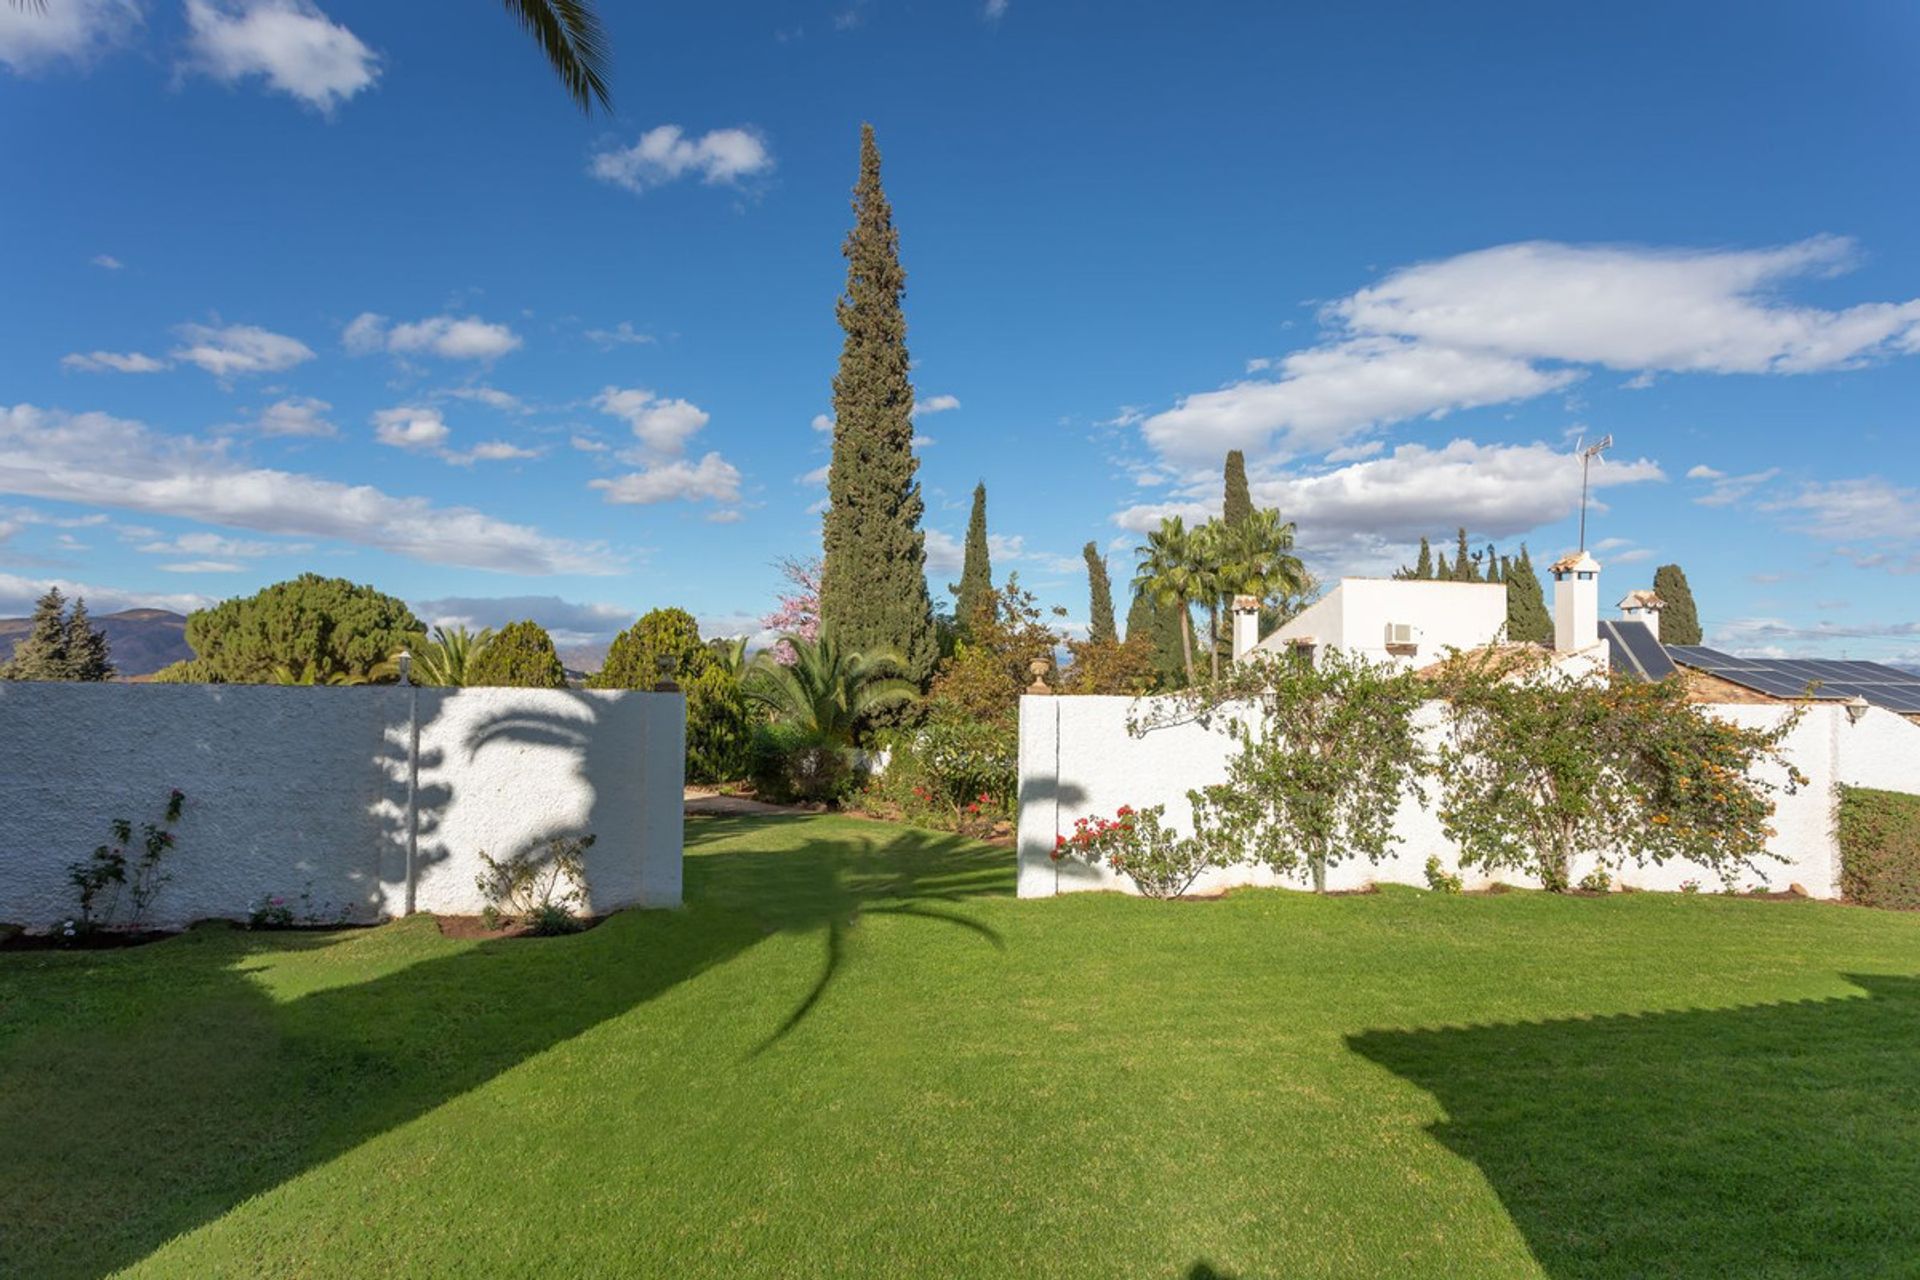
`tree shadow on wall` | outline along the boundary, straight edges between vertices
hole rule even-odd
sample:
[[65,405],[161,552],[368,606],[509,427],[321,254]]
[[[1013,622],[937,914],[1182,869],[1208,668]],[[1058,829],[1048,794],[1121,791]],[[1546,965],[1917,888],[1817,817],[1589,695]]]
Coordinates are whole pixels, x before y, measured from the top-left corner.
[[1734,1008],[1413,1031],[1373,1031],[1349,1037],[1350,1048],[1430,1092],[1448,1113],[1431,1131],[1445,1146],[1479,1166],[1544,1270],[1552,1276],[1857,1276],[1911,1273],[1920,1248],[1920,978],[1863,976],[1849,978],[1866,996]]
[[[698,858],[687,910],[620,913],[584,935],[463,945],[439,940],[433,919],[418,917],[372,933],[275,936],[209,927],[152,947],[113,953],[33,953],[0,960],[0,1276],[95,1277],[133,1264],[173,1238],[477,1087],[564,1040],[626,1013],[778,933],[842,931],[870,911],[938,911],[960,916],[965,898],[1006,889],[1004,855],[963,842],[875,824],[873,832],[780,851],[714,849]],[[338,948],[332,967],[407,965],[368,980],[277,1000],[256,975],[283,953]],[[696,835],[704,845],[729,835],[751,841],[755,820],[708,819]]]

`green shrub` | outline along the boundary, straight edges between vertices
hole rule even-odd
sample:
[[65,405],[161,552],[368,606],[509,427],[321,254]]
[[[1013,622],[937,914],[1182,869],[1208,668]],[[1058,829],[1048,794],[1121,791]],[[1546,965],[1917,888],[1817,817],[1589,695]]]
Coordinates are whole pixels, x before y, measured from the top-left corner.
[[682,683],[687,702],[686,752],[688,780],[698,782],[729,782],[741,779],[748,771],[752,718],[737,675],[727,667],[714,662]]
[[1612,886],[1612,877],[1604,867],[1596,867],[1581,879],[1577,887],[1583,891],[1594,893],[1608,893]]
[[1447,871],[1439,856],[1430,856],[1425,863],[1425,875],[1429,889],[1435,892],[1447,894],[1460,894],[1463,890],[1463,881],[1461,876]]
[[1011,818],[1017,783],[1017,729],[1010,723],[974,719],[937,705],[928,722],[916,729],[890,731],[878,744],[887,754],[886,768],[866,782],[869,798],[896,809],[907,822],[942,830],[982,833]]
[[511,622],[479,646],[463,676],[466,686],[560,689],[566,688],[565,672],[549,633],[533,620]]
[[1920,908],[1920,796],[1863,788],[1842,787],[1838,807],[1838,832],[1841,855],[1841,889],[1846,900],[1864,905],[1897,908]]
[[754,728],[749,756],[750,777],[758,797],[776,803],[808,802],[835,804],[849,795],[856,781],[847,749],[818,734],[791,724],[775,721],[760,724]]

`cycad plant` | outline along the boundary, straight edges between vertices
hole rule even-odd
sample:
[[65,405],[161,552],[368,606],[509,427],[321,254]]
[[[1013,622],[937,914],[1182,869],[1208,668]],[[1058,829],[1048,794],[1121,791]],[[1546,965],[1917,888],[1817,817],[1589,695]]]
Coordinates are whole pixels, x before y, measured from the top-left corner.
[[843,647],[828,634],[813,641],[791,634],[782,638],[792,654],[792,662],[784,665],[762,652],[751,665],[741,685],[744,695],[814,741],[850,747],[860,721],[873,713],[909,703],[920,695],[918,686],[898,674],[903,668],[903,661],[893,653],[859,653]]
[[494,637],[494,632],[488,627],[474,634],[463,624],[450,627],[437,625],[432,629],[431,638],[414,653],[414,682],[421,685],[445,687],[463,687],[467,684],[472,666]]

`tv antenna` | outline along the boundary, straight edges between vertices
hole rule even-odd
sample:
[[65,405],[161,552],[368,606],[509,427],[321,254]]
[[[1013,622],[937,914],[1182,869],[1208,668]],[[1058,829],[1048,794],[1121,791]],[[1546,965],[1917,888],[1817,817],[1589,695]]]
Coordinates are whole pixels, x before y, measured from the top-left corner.
[[1578,455],[1582,462],[1582,495],[1580,513],[1579,550],[1585,552],[1586,523],[1589,487],[1588,478],[1591,464],[1601,456],[1604,451],[1614,446],[1614,440],[1611,434],[1607,434],[1592,445],[1579,449]]

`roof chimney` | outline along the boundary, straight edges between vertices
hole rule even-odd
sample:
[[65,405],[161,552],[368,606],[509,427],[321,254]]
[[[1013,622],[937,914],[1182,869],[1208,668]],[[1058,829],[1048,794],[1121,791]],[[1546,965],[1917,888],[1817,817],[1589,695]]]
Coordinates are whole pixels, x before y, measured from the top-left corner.
[[1232,605],[1232,656],[1236,662],[1256,647],[1259,641],[1259,621],[1260,603],[1257,597],[1242,594],[1234,597]]
[[1634,590],[1621,599],[1618,606],[1623,620],[1640,622],[1646,626],[1656,640],[1660,638],[1660,616],[1665,602],[1652,590]]
[[1549,566],[1555,585],[1554,599],[1555,651],[1570,653],[1593,648],[1599,643],[1598,626],[1598,577],[1601,566],[1584,550],[1563,557]]

